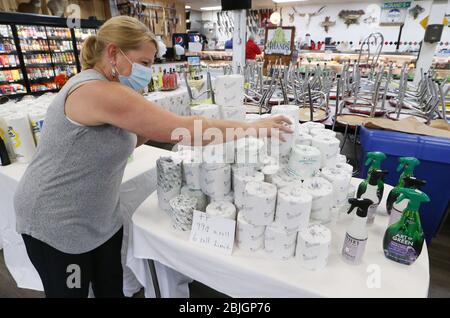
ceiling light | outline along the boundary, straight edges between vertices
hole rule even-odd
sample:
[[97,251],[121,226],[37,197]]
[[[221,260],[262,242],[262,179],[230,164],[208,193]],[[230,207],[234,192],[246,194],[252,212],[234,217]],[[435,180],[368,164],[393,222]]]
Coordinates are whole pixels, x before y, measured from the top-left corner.
[[189,5],[185,5],[185,9],[191,9],[191,6]]
[[297,2],[304,2],[309,0],[273,0],[274,3],[282,3]]
[[220,6],[213,6],[209,7],[201,7],[200,10],[205,11],[217,11],[222,9],[222,7]]
[[279,12],[278,11],[274,11],[270,16],[270,22],[273,24],[277,25],[279,24],[281,20],[281,16]]

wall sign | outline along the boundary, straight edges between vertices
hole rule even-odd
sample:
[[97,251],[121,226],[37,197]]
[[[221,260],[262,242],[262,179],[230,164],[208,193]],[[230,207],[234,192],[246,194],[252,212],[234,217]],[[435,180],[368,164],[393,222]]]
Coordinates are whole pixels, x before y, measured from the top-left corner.
[[380,25],[400,25],[404,24],[411,2],[388,2],[384,4],[381,13],[380,21]]
[[266,30],[266,35],[265,44],[266,42],[265,50],[265,54],[272,55],[280,55],[289,56],[292,54],[294,42],[295,28],[293,27],[275,27],[277,28],[267,27]]

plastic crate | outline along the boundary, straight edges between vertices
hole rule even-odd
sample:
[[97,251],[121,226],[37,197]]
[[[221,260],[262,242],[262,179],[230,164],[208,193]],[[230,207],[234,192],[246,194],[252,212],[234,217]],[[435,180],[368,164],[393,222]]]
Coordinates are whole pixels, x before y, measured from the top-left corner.
[[430,243],[432,239],[437,233],[440,227],[441,223],[445,220],[447,208],[450,200],[450,138],[433,137],[389,131],[369,129],[362,127],[360,133],[360,138],[364,154],[360,169],[361,173],[360,177],[366,177],[368,168],[364,166],[367,152],[376,151],[380,151],[386,154],[387,159],[381,163],[383,169],[389,170],[389,174],[385,179],[386,184],[396,185],[400,174],[396,171],[399,157],[409,156],[415,157],[421,161],[421,164],[415,168],[414,175],[418,178],[427,181],[427,185],[421,189],[430,197],[431,202],[422,204],[420,211],[421,219],[427,242]]

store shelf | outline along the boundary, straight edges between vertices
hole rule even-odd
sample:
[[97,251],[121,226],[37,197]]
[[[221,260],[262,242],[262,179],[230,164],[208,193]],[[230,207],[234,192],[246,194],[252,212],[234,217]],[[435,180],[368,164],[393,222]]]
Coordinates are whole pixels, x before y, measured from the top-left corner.
[[47,63],[25,63],[25,66],[28,67],[36,68],[37,67],[48,67],[53,66],[53,63],[49,62]]
[[16,96],[25,95],[28,93],[25,91],[19,91],[21,92],[8,93],[4,94],[0,93],[0,97],[5,96]]
[[41,83],[50,81],[54,81],[54,76],[48,78],[46,77],[34,79],[30,79],[30,82],[33,83]]
[[4,51],[0,51],[0,54],[3,55],[17,55],[17,51],[9,51],[11,52]]
[[23,79],[19,80],[5,81],[0,81],[0,85],[9,84],[17,84],[15,83],[19,84],[23,83]]
[[0,71],[11,70],[20,69],[20,66],[18,65],[14,65],[16,66],[9,66],[1,67],[0,65]]
[[23,50],[21,51],[25,54],[44,54],[48,55],[50,54],[49,50]]

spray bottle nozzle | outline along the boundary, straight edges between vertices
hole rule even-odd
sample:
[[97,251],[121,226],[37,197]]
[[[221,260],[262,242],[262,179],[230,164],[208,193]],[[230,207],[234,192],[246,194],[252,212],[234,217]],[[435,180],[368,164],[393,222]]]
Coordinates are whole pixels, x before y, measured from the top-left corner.
[[424,186],[426,185],[426,181],[422,180],[416,178],[411,176],[408,176],[404,178],[404,187],[407,188],[419,189]]
[[417,159],[413,157],[402,157],[400,158],[399,159],[399,164],[397,168],[397,172],[404,170],[404,172],[408,174],[412,174],[416,166],[418,166],[420,163],[421,162]]
[[389,173],[388,172],[387,170],[373,170],[371,174],[369,180],[369,184],[372,185],[377,185],[377,184],[379,180],[383,180],[384,176],[385,176]]
[[370,166],[369,165],[374,169],[381,169],[381,162],[386,159],[386,155],[384,153],[380,152],[368,152],[367,155],[367,159],[365,163],[366,166]]
[[373,203],[373,201],[367,198],[351,198],[347,200],[349,202],[351,206],[347,213],[349,214],[353,211],[355,207],[359,207],[356,213],[359,217],[367,217],[367,213],[368,209]]
[[401,188],[399,189],[400,195],[396,201],[396,204],[398,204],[405,199],[409,199],[409,203],[408,204],[407,209],[411,211],[418,211],[421,204],[422,203],[426,202],[430,202],[430,200],[428,196],[423,192],[417,189]]

